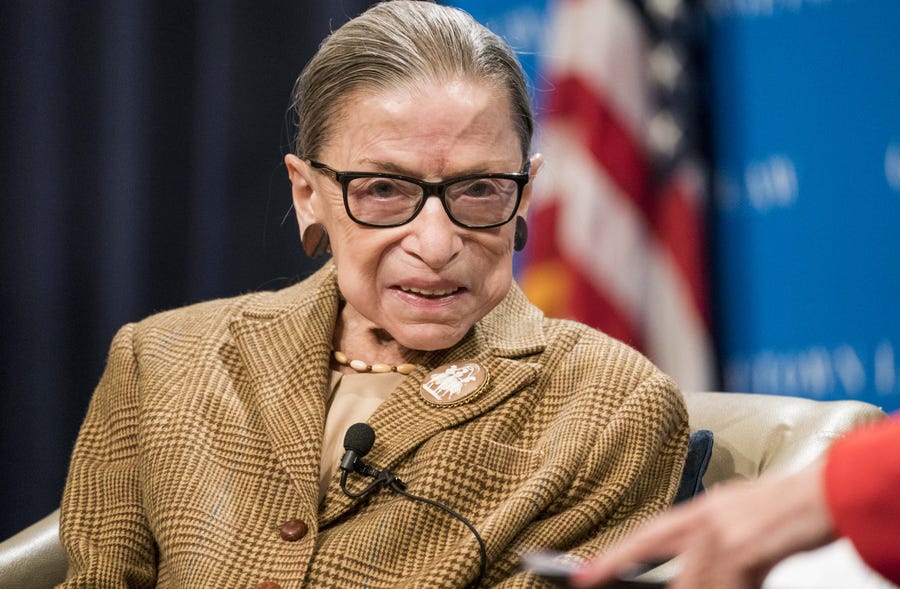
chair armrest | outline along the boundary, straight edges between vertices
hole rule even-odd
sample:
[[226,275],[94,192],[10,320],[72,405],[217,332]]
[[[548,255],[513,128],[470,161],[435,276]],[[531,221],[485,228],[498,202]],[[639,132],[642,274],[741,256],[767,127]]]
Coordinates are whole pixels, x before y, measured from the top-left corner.
[[67,557],[58,536],[59,511],[57,510],[8,539],[0,543],[0,588],[13,588],[26,587],[38,589],[53,587],[65,579],[67,568]]
[[871,404],[858,401],[821,401],[791,396],[759,394],[706,392],[684,392],[692,430],[707,429],[715,433],[712,456],[703,481],[706,488],[727,480],[755,478],[766,471],[796,472],[822,455],[835,440],[858,425],[885,417],[884,411]]

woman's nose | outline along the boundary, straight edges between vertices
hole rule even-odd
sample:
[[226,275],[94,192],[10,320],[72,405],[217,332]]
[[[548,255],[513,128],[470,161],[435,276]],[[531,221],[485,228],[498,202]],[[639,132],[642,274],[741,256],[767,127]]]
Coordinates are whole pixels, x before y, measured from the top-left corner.
[[444,267],[456,257],[463,247],[463,241],[461,232],[465,230],[454,224],[446,212],[440,199],[427,197],[422,209],[418,215],[410,223],[410,234],[405,242],[407,250],[413,255],[419,258],[432,269],[438,269]]

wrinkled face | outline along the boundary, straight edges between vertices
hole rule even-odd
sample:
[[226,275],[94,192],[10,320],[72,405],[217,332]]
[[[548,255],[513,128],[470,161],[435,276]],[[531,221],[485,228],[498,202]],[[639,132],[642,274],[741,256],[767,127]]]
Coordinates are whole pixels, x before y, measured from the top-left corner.
[[[338,272],[339,287],[347,302],[341,317],[343,331],[350,333],[357,329],[383,329],[404,347],[421,350],[443,349],[458,343],[470,328],[504,298],[511,286],[514,221],[496,228],[475,230],[458,227],[447,217],[439,198],[428,198],[421,212],[408,224],[390,228],[372,228],[355,224],[345,211],[339,182],[291,155],[286,158],[293,186],[294,202],[301,230],[315,221],[326,226]],[[433,182],[480,172],[520,172],[522,167],[520,144],[512,122],[509,101],[504,94],[487,85],[458,81],[357,96],[345,104],[317,160],[338,171],[391,172]],[[525,187],[519,212],[525,214],[531,185]],[[540,161],[532,162],[531,175],[535,174]]]

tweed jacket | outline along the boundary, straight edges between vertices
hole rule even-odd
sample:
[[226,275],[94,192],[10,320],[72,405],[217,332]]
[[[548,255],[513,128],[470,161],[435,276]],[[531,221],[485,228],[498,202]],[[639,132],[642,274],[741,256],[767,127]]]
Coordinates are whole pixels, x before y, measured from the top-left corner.
[[[468,528],[442,511],[385,489],[358,500],[341,493],[337,472],[321,505],[318,496],[330,348],[340,301],[334,266],[330,263],[311,277],[282,291],[246,295],[165,312],[122,328],[112,342],[106,369],[92,399],[74,449],[61,508],[61,537],[70,561],[66,588],[83,587],[464,587],[477,577],[480,559],[477,541]],[[508,296],[451,349],[432,353],[368,419],[378,436],[366,463],[395,472],[414,494],[443,503],[471,521],[486,543],[487,571],[481,586],[542,587],[544,582],[518,570],[520,555],[533,549],[557,549],[582,557],[597,553],[646,518],[668,506],[677,490],[689,432],[683,401],[673,382],[633,349],[583,325],[544,317],[514,285]],[[488,387],[470,402],[450,407],[427,404],[418,393],[426,373],[438,366],[463,359],[474,360],[490,372]],[[356,474],[350,480],[354,491],[365,485]],[[283,523],[292,521],[292,532],[286,535]]]

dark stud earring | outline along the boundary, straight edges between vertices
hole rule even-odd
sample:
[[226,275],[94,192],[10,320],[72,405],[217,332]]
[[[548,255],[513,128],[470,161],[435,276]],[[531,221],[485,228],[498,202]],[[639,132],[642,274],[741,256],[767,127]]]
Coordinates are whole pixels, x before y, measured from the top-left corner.
[[528,229],[526,221],[523,216],[518,216],[517,215],[513,246],[515,251],[521,251],[524,249],[527,242],[528,234]]
[[303,249],[307,256],[311,258],[319,257],[329,251],[330,247],[330,242],[327,232],[322,224],[318,223],[313,223],[304,230],[301,239]]

